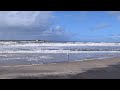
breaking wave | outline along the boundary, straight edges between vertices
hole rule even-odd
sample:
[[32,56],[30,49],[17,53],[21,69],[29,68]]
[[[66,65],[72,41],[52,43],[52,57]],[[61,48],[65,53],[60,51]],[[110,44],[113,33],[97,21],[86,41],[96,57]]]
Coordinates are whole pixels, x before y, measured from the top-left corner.
[[119,53],[120,51],[120,43],[96,43],[90,42],[86,43],[82,42],[63,42],[65,43],[61,42],[50,42],[34,41],[0,41],[0,53],[68,53],[66,52],[73,53],[105,53],[103,52],[112,53]]

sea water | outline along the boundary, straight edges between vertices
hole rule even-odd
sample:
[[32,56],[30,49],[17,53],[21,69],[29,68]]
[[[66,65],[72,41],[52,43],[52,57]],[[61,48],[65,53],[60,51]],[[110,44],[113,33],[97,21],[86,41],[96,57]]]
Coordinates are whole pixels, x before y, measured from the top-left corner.
[[[31,41],[0,41],[0,65],[18,65],[35,64],[40,64],[51,63],[66,62],[80,60],[87,60],[97,58],[107,58],[116,57],[120,57],[120,43],[96,43],[90,42],[86,43],[82,42],[49,42]],[[69,59],[68,57],[69,55]]]

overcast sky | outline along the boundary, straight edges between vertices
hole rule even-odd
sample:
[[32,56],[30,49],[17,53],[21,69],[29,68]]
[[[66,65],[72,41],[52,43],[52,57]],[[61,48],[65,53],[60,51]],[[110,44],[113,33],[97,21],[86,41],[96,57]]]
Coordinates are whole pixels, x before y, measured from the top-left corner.
[[47,40],[66,41],[96,41],[105,42],[103,41],[110,42],[119,42],[120,40],[120,12],[118,11],[0,11],[0,39],[3,40],[32,40],[36,39]]

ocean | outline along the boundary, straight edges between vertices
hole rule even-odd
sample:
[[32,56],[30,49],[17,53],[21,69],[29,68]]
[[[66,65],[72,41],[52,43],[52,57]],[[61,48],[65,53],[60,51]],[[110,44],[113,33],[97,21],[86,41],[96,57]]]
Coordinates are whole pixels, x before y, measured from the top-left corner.
[[120,43],[112,43],[98,42],[100,43],[92,42],[51,42],[33,41],[0,41],[0,65],[23,65],[36,64],[40,64],[55,63],[62,62],[79,61],[95,59],[108,58],[116,57],[120,57]]

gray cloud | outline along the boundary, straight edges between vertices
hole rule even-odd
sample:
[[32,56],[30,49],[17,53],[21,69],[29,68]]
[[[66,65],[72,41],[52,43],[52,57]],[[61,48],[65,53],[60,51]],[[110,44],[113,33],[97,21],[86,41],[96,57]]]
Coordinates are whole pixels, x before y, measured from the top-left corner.
[[119,42],[120,40],[120,34],[112,34],[108,36],[109,41],[114,42]]
[[107,12],[111,15],[114,15],[119,21],[120,19],[120,11],[109,11]]
[[120,34],[112,34],[114,35],[110,35],[110,37],[115,39],[116,38],[120,38]]
[[64,41],[72,39],[71,38],[72,33],[68,32],[61,26],[56,26],[52,28],[49,29],[51,30],[44,31],[41,35],[42,38],[46,40],[46,36],[49,37],[49,40]]
[[99,24],[89,30],[94,31],[101,30],[102,29],[111,27],[111,25],[106,23],[101,23]]
[[116,15],[120,15],[120,11],[108,11],[109,14]]

